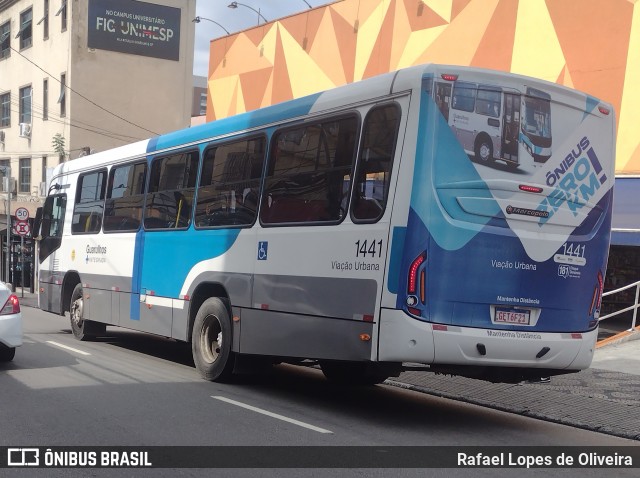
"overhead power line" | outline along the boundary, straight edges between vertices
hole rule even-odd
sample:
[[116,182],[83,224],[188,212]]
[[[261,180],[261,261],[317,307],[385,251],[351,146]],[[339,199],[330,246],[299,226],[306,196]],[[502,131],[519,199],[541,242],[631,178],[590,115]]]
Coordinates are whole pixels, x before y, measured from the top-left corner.
[[150,133],[154,135],[160,134],[130,121],[123,117],[105,108],[73,89],[69,86],[65,84],[63,85],[59,79],[25,56],[21,52],[17,50],[11,45],[11,50],[15,52],[27,61],[46,74],[50,77],[56,80],[58,83],[96,107],[117,118],[125,122]]
[[[48,118],[45,120],[43,115],[44,109],[41,105],[34,103],[32,98],[32,116],[42,120],[69,126],[87,131],[113,139],[124,142],[130,142],[131,140],[138,141],[142,140],[142,138],[132,136],[104,129],[81,121],[75,120],[72,121],[58,115],[50,110],[48,112]],[[20,114],[18,101],[12,98],[11,101],[12,106],[11,111],[19,115]]]

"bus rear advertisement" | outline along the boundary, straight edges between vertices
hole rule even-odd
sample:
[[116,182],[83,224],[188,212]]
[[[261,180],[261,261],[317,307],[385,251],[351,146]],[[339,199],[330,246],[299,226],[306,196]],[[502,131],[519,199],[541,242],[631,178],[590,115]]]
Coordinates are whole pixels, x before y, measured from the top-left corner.
[[614,162],[615,118],[611,106],[583,93],[543,81],[495,71],[439,65],[421,65],[64,163],[55,169],[39,227],[39,306],[56,314],[68,314],[74,337],[85,341],[104,334],[107,326],[117,326],[190,342],[197,371],[207,380],[229,380],[234,374],[261,369],[274,363],[319,364],[327,379],[344,384],[373,384],[400,373],[409,364],[422,364],[424,369],[500,382],[515,382],[582,370],[590,365],[594,350],[610,235]]

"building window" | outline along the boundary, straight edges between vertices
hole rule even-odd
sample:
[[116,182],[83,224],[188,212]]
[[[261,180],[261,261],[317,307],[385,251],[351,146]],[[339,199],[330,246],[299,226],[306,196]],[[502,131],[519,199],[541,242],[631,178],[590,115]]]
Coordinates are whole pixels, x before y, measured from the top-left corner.
[[15,38],[20,38],[20,48],[21,50],[32,46],[32,9],[30,8],[24,12],[20,16],[20,29]]
[[41,180],[42,182],[46,182],[46,178],[47,162],[48,158],[47,156],[43,156],[42,159],[42,167]]
[[66,117],[66,73],[62,73],[60,79],[60,93],[58,101],[60,105],[60,117]]
[[31,181],[31,158],[19,158],[19,193],[30,193]]
[[10,184],[10,180],[7,174],[10,164],[10,159],[0,159],[0,191],[7,192],[9,188]]
[[6,58],[10,56],[11,35],[10,22],[8,21],[0,26],[0,59]]
[[60,16],[61,20],[61,31],[66,31],[67,27],[67,0],[62,0],[62,3],[60,8],[55,15],[56,16]]
[[10,93],[5,93],[0,95],[0,127],[9,127],[11,124],[11,97]]
[[30,85],[19,90],[19,123],[31,123],[31,99],[32,89]]
[[42,119],[44,120],[48,120],[48,79],[44,79],[43,82],[43,102]]
[[200,115],[206,115],[207,95],[207,93],[201,93],[200,96]]
[[44,0],[44,15],[43,17],[38,24],[43,23],[43,39],[46,40],[49,38],[49,0]]

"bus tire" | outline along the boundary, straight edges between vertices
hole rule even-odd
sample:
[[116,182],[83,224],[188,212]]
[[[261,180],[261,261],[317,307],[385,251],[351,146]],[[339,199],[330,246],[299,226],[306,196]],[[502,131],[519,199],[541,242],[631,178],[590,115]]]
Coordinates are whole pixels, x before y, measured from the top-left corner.
[[334,384],[342,386],[370,386],[384,382],[390,376],[383,367],[379,367],[375,364],[367,362],[347,362],[326,360],[328,361],[320,361],[320,366],[323,373],[327,379]]
[[209,381],[228,381],[231,377],[234,369],[235,353],[231,351],[232,341],[232,326],[228,309],[220,298],[208,298],[200,307],[195,318],[192,334],[192,354],[195,365],[202,378]]
[[0,344],[0,362],[8,362],[12,361],[15,355],[15,347],[8,347],[2,344]]
[[82,286],[81,284],[77,284],[72,292],[69,310],[71,328],[75,338],[81,341],[87,341],[105,333],[106,329],[106,325],[101,323],[90,321],[84,319],[84,298]]
[[476,139],[475,150],[475,159],[482,163],[489,163],[493,161],[493,144],[490,138],[483,134]]

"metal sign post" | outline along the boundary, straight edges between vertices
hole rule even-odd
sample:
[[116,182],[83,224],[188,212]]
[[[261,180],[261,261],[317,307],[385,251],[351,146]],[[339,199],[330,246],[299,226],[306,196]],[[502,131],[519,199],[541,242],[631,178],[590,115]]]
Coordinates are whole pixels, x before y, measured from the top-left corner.
[[[24,237],[30,233],[30,228],[28,223],[29,215],[29,211],[23,207],[16,208],[15,215],[17,222],[15,226],[16,233],[20,235],[21,240],[20,245],[20,253],[21,275],[21,298],[24,298],[24,278],[25,280],[24,271]],[[15,277],[14,280],[15,283]]]
[[24,272],[24,235],[21,235],[21,248],[20,252],[21,270],[21,298],[24,298],[24,281],[25,277]]
[[11,169],[10,164],[6,166],[0,166],[0,171],[4,172],[7,179],[7,206],[6,210],[7,220],[6,240],[7,244],[6,255],[6,278],[5,276],[6,283],[10,283],[10,272],[11,254],[10,250],[11,234],[12,223],[11,218],[11,193],[10,189],[11,181]]

